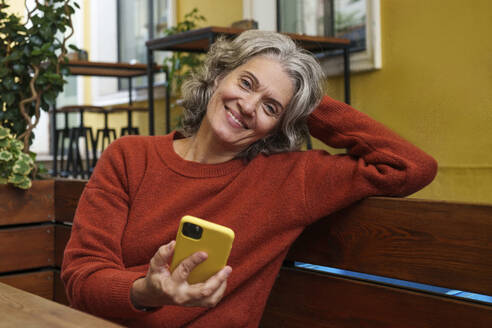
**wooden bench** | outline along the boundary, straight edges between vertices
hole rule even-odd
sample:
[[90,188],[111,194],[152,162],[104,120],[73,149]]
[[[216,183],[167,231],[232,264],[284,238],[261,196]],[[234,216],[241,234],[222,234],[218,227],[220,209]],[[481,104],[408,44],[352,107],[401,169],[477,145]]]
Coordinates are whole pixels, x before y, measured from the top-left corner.
[[[492,295],[492,206],[393,198],[370,198],[317,222],[306,229],[293,245],[287,257],[286,265],[281,270],[270,297],[261,323],[261,327],[446,327],[492,327],[492,304],[393,285],[387,283],[312,271],[292,266],[295,261],[320,265],[487,295]],[[0,210],[0,240],[0,281],[66,304],[66,300],[59,276],[63,250],[70,235],[70,226],[78,200],[86,182],[79,180],[46,181],[42,189],[43,197],[37,201],[38,207],[52,214],[39,217],[20,203],[10,202],[7,210]],[[7,220],[1,216],[8,211],[15,213]],[[26,215],[32,219],[19,219],[19,215]]]

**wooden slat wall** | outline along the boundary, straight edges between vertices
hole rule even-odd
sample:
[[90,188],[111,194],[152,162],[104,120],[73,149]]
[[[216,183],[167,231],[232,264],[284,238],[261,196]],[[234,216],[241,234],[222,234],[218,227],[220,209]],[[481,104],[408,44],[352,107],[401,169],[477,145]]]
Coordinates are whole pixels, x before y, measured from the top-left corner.
[[404,327],[415,328],[442,327],[483,328],[492,326],[492,307],[416,292],[343,278],[304,272],[300,270],[284,268],[282,269],[270,296],[260,327],[284,328],[305,327],[382,328]]
[[59,268],[61,268],[63,257],[63,253],[66,245],[70,237],[71,229],[71,227],[66,225],[61,225],[57,224],[56,226],[55,224],[55,266]]
[[77,207],[78,201],[87,182],[86,180],[62,179],[57,179],[55,182],[54,192],[55,196],[55,216],[57,222],[72,222]]
[[60,277],[60,272],[55,270],[54,275],[54,291],[53,300],[57,302],[62,304],[69,305],[69,302],[67,297],[66,294],[64,285]]
[[47,225],[33,226],[15,228],[1,229],[0,232],[0,272],[5,272],[45,267],[54,265],[54,228],[52,224]]
[[44,297],[48,299],[53,299],[54,294],[53,292],[54,276],[54,272],[51,270],[47,270],[45,271],[35,272],[0,276],[0,282],[5,283],[12,286],[37,295]]
[[54,219],[54,180],[35,181],[30,190],[26,191],[15,188],[9,185],[0,185],[0,226],[5,225],[9,225],[29,223],[50,221]]
[[293,245],[288,255],[288,259],[406,280],[478,293],[492,295],[492,206],[463,204],[406,199],[382,198],[370,198],[317,222],[306,229]]
[[[71,229],[71,225],[67,224],[72,222],[77,206],[79,199],[87,182],[86,180],[66,179],[56,179],[55,182],[54,192],[55,196],[55,218],[56,222],[55,227],[55,268],[60,269],[62,265],[63,255],[65,247],[70,237]],[[66,305],[70,305],[66,296],[64,285],[60,277],[60,272],[57,269],[54,276],[54,296],[53,300]]]

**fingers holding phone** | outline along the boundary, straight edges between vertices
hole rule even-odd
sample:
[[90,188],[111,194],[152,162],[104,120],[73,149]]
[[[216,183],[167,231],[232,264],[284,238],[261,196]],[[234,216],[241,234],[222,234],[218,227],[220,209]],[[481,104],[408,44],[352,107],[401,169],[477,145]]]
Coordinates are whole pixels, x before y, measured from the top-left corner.
[[[146,277],[135,281],[131,290],[131,299],[136,308],[157,307],[165,305],[173,305],[213,307],[223,298],[227,284],[227,279],[232,271],[231,267],[226,265],[234,237],[232,230],[194,217],[187,216],[182,219],[178,233],[176,242],[173,241],[161,247],[151,259],[148,272]],[[168,264],[172,258],[171,266]]]
[[[174,303],[177,305],[188,306],[213,307],[223,298],[227,285],[227,280],[232,270],[228,265],[221,270],[206,281],[202,283],[190,284],[185,279],[181,281],[178,289],[174,294]],[[173,273],[179,270],[179,266]]]
[[133,285],[131,292],[131,299],[137,309],[160,307],[166,305],[199,306],[204,307],[213,307],[222,299],[227,285],[227,279],[232,269],[228,266],[225,267],[216,274],[203,283],[189,284],[187,280],[190,274],[196,266],[206,260],[207,254],[203,252],[197,252],[182,261],[171,274],[169,267],[168,260],[171,258],[175,243],[174,241],[161,247],[151,259],[149,269],[146,277],[136,280]]

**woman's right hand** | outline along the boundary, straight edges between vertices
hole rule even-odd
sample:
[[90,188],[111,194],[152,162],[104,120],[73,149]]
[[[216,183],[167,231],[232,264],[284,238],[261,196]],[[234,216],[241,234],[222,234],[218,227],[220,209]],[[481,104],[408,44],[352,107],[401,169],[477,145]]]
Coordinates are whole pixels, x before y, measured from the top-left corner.
[[183,260],[172,273],[169,270],[169,262],[174,251],[175,241],[172,241],[166,245],[161,246],[151,260],[147,274],[145,278],[141,278],[135,281],[131,289],[131,298],[132,302],[136,308],[160,307],[166,305],[198,306],[201,307],[213,307],[223,298],[227,283],[227,279],[232,270],[230,266],[225,267],[205,282],[190,285],[187,281],[189,275],[196,266],[207,259],[207,254],[203,252],[198,252]]

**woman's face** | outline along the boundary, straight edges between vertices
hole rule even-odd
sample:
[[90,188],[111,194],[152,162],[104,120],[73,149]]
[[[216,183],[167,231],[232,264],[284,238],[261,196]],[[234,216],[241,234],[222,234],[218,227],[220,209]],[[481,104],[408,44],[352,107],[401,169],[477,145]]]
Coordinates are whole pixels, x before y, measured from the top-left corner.
[[210,129],[216,139],[229,150],[239,153],[258,140],[272,133],[280,119],[293,94],[293,85],[291,80],[277,61],[265,56],[256,56],[237,68],[217,82],[215,90],[208,104],[206,113],[201,128]]

